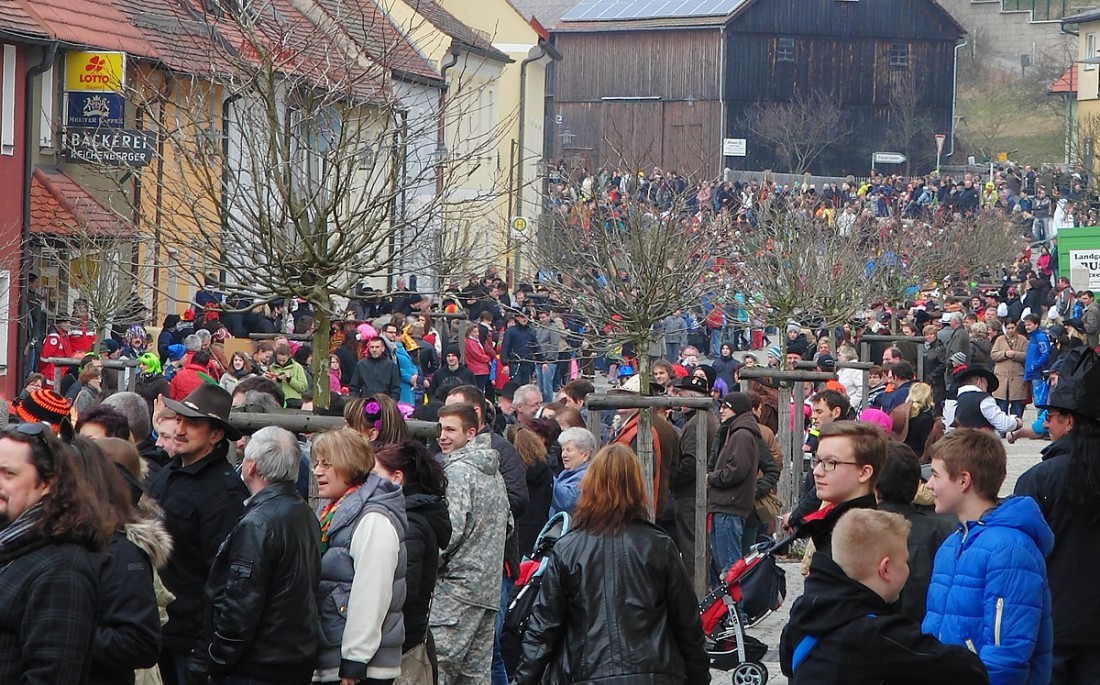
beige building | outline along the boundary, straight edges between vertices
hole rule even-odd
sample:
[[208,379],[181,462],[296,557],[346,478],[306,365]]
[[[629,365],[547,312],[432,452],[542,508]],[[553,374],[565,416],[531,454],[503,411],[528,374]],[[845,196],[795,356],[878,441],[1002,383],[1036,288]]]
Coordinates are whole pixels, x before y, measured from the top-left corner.
[[1095,179],[1100,167],[1097,158],[1100,153],[1100,90],[1100,55],[1097,45],[1100,34],[1100,8],[1067,17],[1061,21],[1063,30],[1078,36],[1077,63],[1073,66],[1077,71],[1076,87],[1077,93],[1077,149],[1080,160],[1088,171],[1095,188]]
[[[507,0],[484,0],[476,3],[465,0],[440,0],[440,5],[464,23],[490,39],[493,47],[511,59],[503,68],[499,83],[500,130],[497,139],[497,167],[506,183],[506,192],[498,198],[492,211],[495,229],[491,237],[494,252],[500,256],[495,263],[513,270],[518,262],[517,241],[529,239],[534,227],[539,224],[542,204],[541,163],[545,161],[544,140],[545,103],[547,64],[561,57],[550,44],[548,33],[536,22],[529,21]],[[514,217],[525,217],[528,228],[521,233],[512,228]],[[532,275],[535,266],[519,263],[519,278]]]

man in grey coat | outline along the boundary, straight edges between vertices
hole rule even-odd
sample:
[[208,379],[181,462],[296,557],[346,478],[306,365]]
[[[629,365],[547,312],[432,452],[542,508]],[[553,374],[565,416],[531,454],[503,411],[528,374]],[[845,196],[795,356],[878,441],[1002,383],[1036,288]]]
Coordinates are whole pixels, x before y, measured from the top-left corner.
[[665,347],[665,358],[674,363],[678,362],[680,350],[687,342],[687,327],[684,319],[682,310],[676,309],[674,313],[664,319]]
[[970,362],[970,338],[967,330],[963,323],[964,318],[962,312],[952,312],[949,316],[949,324],[951,332],[945,344],[946,350],[946,357],[951,363],[946,364],[944,372],[946,387],[950,388],[954,387],[954,366],[959,358],[954,355],[961,353],[965,358],[963,364],[969,366]]

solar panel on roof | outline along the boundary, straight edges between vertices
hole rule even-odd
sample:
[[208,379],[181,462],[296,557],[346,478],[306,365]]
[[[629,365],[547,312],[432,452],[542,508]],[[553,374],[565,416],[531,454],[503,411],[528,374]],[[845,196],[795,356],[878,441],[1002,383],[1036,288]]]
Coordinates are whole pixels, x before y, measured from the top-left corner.
[[746,0],[582,0],[562,17],[562,21],[611,21],[719,16],[728,15]]

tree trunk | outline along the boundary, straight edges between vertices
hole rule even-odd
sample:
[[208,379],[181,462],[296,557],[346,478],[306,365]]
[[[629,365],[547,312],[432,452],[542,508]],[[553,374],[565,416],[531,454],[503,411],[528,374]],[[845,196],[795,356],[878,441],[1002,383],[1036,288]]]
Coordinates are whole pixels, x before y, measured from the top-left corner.
[[313,394],[314,410],[330,408],[331,392],[329,378],[329,366],[331,330],[330,302],[326,296],[314,305],[315,311],[314,321],[315,325],[312,342],[313,352],[312,372],[313,378]]

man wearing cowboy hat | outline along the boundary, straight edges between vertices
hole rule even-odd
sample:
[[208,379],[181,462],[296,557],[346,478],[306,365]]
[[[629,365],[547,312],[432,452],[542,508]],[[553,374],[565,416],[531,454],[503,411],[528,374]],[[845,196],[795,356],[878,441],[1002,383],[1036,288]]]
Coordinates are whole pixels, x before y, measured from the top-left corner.
[[1054,628],[1052,684],[1100,681],[1100,642],[1091,619],[1100,611],[1100,590],[1091,574],[1082,570],[1095,567],[1100,558],[1100,550],[1095,543],[1096,525],[1100,518],[1100,470],[1097,466],[1095,448],[1100,431],[1100,404],[1096,400],[1100,387],[1100,358],[1092,349],[1081,347],[1071,351],[1063,358],[1059,381],[1051,391],[1046,404],[1038,408],[1046,410],[1045,426],[1053,442],[1042,450],[1042,461],[1025,472],[1017,481],[1014,494],[1035,498],[1055,537],[1054,549],[1047,558],[1047,573],[1051,593]]
[[164,523],[174,542],[173,554],[161,574],[164,584],[177,597],[168,608],[168,623],[164,626],[161,668],[167,683],[174,681],[182,685],[187,656],[196,646],[202,623],[203,590],[218,548],[241,516],[249,491],[227,459],[229,441],[240,439],[241,433],[228,422],[232,400],[230,394],[216,384],[202,384],[181,401],[164,398],[165,407],[176,413],[175,455],[150,484],[150,494],[164,510]]
[[1022,420],[1001,410],[992,396],[1000,384],[992,371],[980,367],[963,365],[956,366],[952,379],[958,389],[956,400],[946,400],[943,416],[945,432],[957,427],[964,427],[991,430],[1004,434],[1021,429]]

